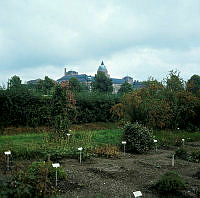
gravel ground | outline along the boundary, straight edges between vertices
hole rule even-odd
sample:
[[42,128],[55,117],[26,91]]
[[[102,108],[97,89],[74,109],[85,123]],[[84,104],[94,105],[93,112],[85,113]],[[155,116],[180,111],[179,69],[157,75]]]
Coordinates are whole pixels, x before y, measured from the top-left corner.
[[127,154],[124,156],[122,152],[119,157],[120,158],[114,159],[96,158],[85,161],[80,165],[78,160],[74,159],[67,159],[61,162],[61,164],[65,169],[68,174],[68,178],[71,183],[62,187],[67,191],[61,197],[71,198],[127,198],[133,197],[133,191],[141,191],[143,195],[142,197],[149,198],[153,198],[164,197],[164,195],[160,196],[150,191],[149,187],[158,180],[161,175],[170,170],[176,171],[186,180],[187,188],[184,192],[187,197],[198,197],[193,193],[198,187],[200,190],[200,180],[193,178],[193,176],[199,169],[199,164],[180,160],[175,160],[175,166],[172,168],[171,158],[173,151],[171,150],[159,150],[156,152],[151,152],[145,155],[133,155]]

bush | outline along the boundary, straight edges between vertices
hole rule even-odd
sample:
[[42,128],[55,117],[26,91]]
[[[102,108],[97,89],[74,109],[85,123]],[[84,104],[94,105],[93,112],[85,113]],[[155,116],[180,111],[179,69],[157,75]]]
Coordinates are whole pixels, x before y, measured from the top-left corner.
[[180,176],[175,172],[168,172],[161,176],[161,177],[157,183],[156,182],[155,187],[159,192],[164,193],[168,193],[177,192],[184,189],[185,185],[184,182]]
[[154,143],[153,142],[153,135],[151,130],[146,127],[145,127],[142,125],[137,123],[131,124],[132,123],[128,123],[124,125],[124,130],[123,141],[124,139],[127,143],[126,146],[126,150],[127,152],[136,153],[143,153],[153,148]]
[[199,170],[192,176],[198,179],[200,179],[200,170]]
[[196,162],[199,163],[200,161],[200,151],[195,151],[191,153],[191,158],[192,162]]
[[176,157],[183,160],[188,160],[189,159],[189,155],[186,149],[182,148],[180,148],[176,150],[175,153],[175,157]]
[[119,102],[119,97],[118,95],[110,94],[102,94],[91,92],[87,93],[81,92],[81,93],[75,95],[76,103],[77,113],[76,122],[77,123],[84,123],[99,122],[103,122],[114,121],[114,119],[110,110],[111,110],[112,106],[113,106]]
[[187,150],[183,149],[184,148],[180,148],[178,149],[177,149],[175,153],[175,157],[178,157],[179,159],[186,160],[193,162],[199,163],[200,161],[200,151],[193,151],[192,153],[188,153]]
[[[16,198],[21,197],[41,197],[41,198],[45,197],[56,192],[56,190],[54,187],[56,170],[52,166],[51,162],[33,162],[32,164],[27,170],[18,172],[17,174],[12,177],[9,181],[4,182],[3,186],[0,181],[0,185],[1,189],[3,189],[2,193],[0,193],[0,197],[12,197]],[[57,169],[58,180],[62,180],[66,179],[66,174],[62,167]]]

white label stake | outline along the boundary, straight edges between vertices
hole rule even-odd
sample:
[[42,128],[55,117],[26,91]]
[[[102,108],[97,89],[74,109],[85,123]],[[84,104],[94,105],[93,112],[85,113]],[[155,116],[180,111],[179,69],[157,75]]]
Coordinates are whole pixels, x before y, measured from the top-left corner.
[[122,141],[122,143],[124,146],[124,157],[125,155],[125,149],[126,141]]
[[139,197],[143,196],[142,195],[141,191],[137,191],[133,192],[133,194],[135,198]]
[[154,139],[155,146],[155,150],[157,153],[157,141],[158,140]]
[[80,161],[80,165],[81,163],[81,152],[83,149],[84,148],[80,147],[78,149],[80,152],[80,159],[79,157]]
[[69,133],[67,133],[68,139],[68,141],[69,143],[69,139],[71,134]]
[[185,143],[185,139],[182,139],[182,145],[184,146]]
[[56,168],[56,187],[57,185],[57,180],[58,182],[57,175],[57,168],[61,166],[60,165],[59,163],[55,163],[51,165],[55,168]]
[[174,167],[174,153],[172,156],[172,167]]
[[7,170],[9,170],[9,155],[11,155],[11,151],[9,150],[10,151],[5,151],[4,153],[7,157]]

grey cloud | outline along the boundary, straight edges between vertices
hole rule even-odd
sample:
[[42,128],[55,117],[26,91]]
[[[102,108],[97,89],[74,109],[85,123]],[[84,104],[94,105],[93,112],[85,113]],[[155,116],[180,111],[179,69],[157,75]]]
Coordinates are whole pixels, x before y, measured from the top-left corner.
[[[53,65],[59,69],[65,64],[72,65],[78,65],[78,70],[95,72],[94,65],[102,59],[107,60],[110,65],[117,64],[111,68],[114,74],[120,75],[118,63],[130,65],[127,61],[131,59],[132,54],[126,53],[132,50],[136,50],[135,59],[141,59],[142,50],[147,49],[154,49],[165,53],[167,48],[172,53],[160,55],[156,54],[159,58],[152,58],[151,53],[147,55],[141,64],[145,65],[149,69],[137,74],[137,78],[143,79],[142,72],[149,72],[156,69],[151,65],[160,64],[160,68],[167,67],[168,64],[177,63],[194,66],[199,64],[200,30],[199,24],[200,14],[200,1],[196,0],[139,0],[128,0],[124,1],[118,0],[74,0],[76,1],[62,0],[57,1],[51,0],[11,0],[5,1],[0,1],[0,69],[9,75],[9,71],[22,71],[26,69],[34,70],[37,67],[39,72],[41,67]],[[127,66],[130,73],[134,73],[138,66],[136,63],[134,70]],[[184,51],[192,53],[184,56],[180,58]],[[186,67],[181,67],[182,70],[187,71]],[[118,53],[122,60],[116,57]],[[141,49],[140,54],[136,49]],[[123,57],[127,57],[125,61]]]

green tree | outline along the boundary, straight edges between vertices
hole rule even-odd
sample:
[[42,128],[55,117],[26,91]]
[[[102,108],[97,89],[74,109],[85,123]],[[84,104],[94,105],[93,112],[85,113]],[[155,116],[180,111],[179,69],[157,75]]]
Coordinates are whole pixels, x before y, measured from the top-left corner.
[[104,72],[98,71],[96,75],[95,74],[94,82],[92,82],[92,90],[95,91],[101,92],[108,93],[113,91],[112,80],[106,76]]
[[186,89],[193,94],[197,96],[200,96],[200,76],[198,75],[193,75],[188,81],[187,80]]
[[55,88],[55,82],[47,76],[45,76],[44,80],[40,80],[37,84],[37,88],[38,92],[42,93],[46,95],[51,94],[53,91],[54,86]]
[[122,95],[123,94],[131,92],[133,89],[132,85],[126,81],[121,85],[121,86],[119,90],[118,89],[118,93]]
[[165,81],[166,85],[166,89],[168,89],[168,90],[173,92],[180,91],[184,90],[185,86],[185,82],[184,81],[180,76],[180,72],[176,71],[174,71],[172,70],[164,81]]
[[69,88],[71,91],[75,93],[76,92],[80,92],[82,90],[82,86],[80,82],[79,82],[77,78],[73,77],[69,80]]
[[12,78],[8,80],[8,89],[17,89],[22,87],[22,85],[21,80],[19,76],[13,75],[15,76],[11,77]]

